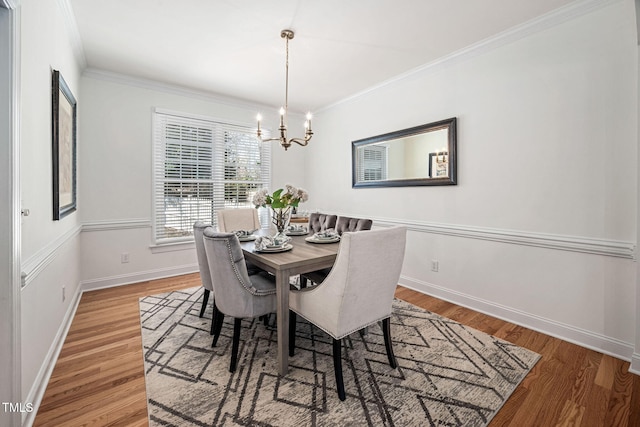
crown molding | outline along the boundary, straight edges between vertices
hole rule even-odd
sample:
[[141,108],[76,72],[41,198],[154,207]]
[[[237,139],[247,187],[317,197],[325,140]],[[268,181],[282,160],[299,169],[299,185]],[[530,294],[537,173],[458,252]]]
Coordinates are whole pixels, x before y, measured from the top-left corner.
[[[76,18],[69,0],[57,0],[58,7],[61,12],[62,13],[67,30],[73,53],[81,68],[83,69],[87,67],[87,62],[81,37],[78,28]],[[8,1],[6,0],[0,0],[1,1]]]
[[0,0],[0,7],[11,10],[16,9],[20,4],[20,0]]
[[142,78],[105,70],[89,67],[84,70],[83,77],[136,87],[144,89],[162,92],[174,95],[183,96],[234,107],[254,110],[260,108],[273,109],[273,106],[232,97],[226,96],[213,92],[203,91],[172,84],[149,79]]
[[356,100],[380,89],[417,76],[435,72],[458,62],[462,62],[525,38],[531,35],[556,26],[594,11],[625,0],[578,0],[524,23],[516,26],[447,55],[398,75],[345,98],[316,110],[316,114]]

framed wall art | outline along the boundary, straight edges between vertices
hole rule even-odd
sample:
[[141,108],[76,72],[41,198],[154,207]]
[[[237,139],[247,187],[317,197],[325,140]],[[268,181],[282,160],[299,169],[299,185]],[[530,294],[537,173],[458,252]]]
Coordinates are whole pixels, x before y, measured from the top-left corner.
[[449,156],[448,152],[442,151],[444,152],[435,152],[429,153],[429,168],[428,173],[430,178],[445,178],[449,176]]
[[59,220],[76,210],[77,202],[77,194],[76,183],[77,177],[76,162],[77,104],[75,99],[68,86],[59,71],[53,69],[52,76],[52,161],[53,183],[53,220]]

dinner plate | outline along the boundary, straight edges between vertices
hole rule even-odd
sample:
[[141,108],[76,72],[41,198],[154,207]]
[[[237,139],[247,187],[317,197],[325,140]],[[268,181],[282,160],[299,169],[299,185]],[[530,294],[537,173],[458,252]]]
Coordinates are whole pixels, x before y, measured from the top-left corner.
[[285,232],[286,235],[293,236],[298,236],[307,235],[309,231],[305,230],[289,230]]
[[275,253],[280,252],[284,252],[292,249],[294,245],[288,244],[286,244],[282,246],[272,247],[268,247],[261,249],[256,249],[256,252]]
[[254,235],[248,235],[246,236],[238,237],[239,241],[242,242],[253,241],[258,237]]
[[317,243],[321,244],[328,243],[335,243],[340,241],[340,237],[338,236],[333,237],[335,238],[320,239],[313,237],[315,236],[312,236],[305,238],[306,241],[312,243]]

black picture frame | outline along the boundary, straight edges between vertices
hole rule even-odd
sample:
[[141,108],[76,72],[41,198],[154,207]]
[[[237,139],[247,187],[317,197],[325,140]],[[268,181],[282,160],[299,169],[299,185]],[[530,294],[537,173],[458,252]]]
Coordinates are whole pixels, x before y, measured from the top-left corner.
[[52,170],[53,192],[53,220],[59,220],[77,210],[77,104],[76,100],[61,74],[58,70],[52,70]]

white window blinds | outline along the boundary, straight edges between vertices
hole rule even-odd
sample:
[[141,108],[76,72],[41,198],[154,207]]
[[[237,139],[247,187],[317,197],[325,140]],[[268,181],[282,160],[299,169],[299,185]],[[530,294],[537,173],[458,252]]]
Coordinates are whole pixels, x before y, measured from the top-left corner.
[[387,170],[387,146],[370,145],[372,146],[366,146],[359,150],[358,149],[357,174],[358,181],[377,181],[387,179],[388,175]]
[[216,225],[216,213],[220,208],[252,207],[251,199],[256,190],[270,183],[270,145],[260,143],[251,128],[200,118],[186,117],[178,114],[156,111],[154,115],[154,141],[153,210],[154,240],[158,244],[191,239],[193,223],[199,220]]

